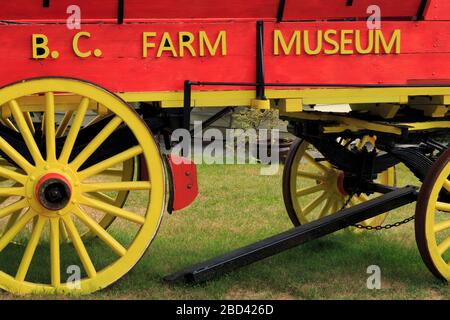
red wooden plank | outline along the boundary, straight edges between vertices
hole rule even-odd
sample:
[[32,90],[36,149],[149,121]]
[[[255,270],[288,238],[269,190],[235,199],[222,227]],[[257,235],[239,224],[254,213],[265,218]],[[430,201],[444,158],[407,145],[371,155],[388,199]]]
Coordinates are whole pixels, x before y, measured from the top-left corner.
[[290,0],[286,0],[285,20],[309,20],[355,18],[364,18],[368,17],[367,8],[372,5],[377,5],[380,7],[383,20],[395,17],[412,18],[416,16],[421,2],[421,0],[403,0],[399,1],[385,0],[355,0],[351,6],[347,6],[347,0],[310,0],[306,1]]
[[[85,25],[82,30],[91,32],[91,39],[82,37],[79,42],[79,49],[84,52],[89,50],[102,49],[102,56],[98,58],[93,56],[84,59],[76,56],[72,48],[72,38],[78,32],[69,30],[63,25],[44,25],[0,26],[0,35],[2,42],[0,49],[0,85],[32,77],[43,76],[63,76],[74,77],[94,82],[116,92],[181,91],[185,80],[204,81],[254,82],[256,71],[256,27],[254,22],[226,23],[166,23],[111,25]],[[404,84],[419,80],[434,81],[441,79],[450,79],[450,69],[445,67],[450,64],[450,22],[384,22],[382,31],[386,38],[396,29],[401,30],[401,54],[375,54],[327,55],[322,51],[331,45],[325,43],[319,55],[307,55],[302,50],[300,55],[291,54],[274,56],[273,34],[275,29],[280,30],[287,40],[294,31],[309,31],[310,43],[314,49],[318,30],[335,30],[338,34],[342,30],[361,30],[362,43],[366,44],[368,33],[364,22],[337,22],[265,23],[265,66],[267,82],[307,83],[357,83],[366,84],[389,83]],[[226,31],[226,55],[222,56],[220,47],[215,56],[199,57],[199,44],[198,36],[200,31],[205,31],[213,43],[220,31]],[[48,36],[50,50],[59,52],[58,59],[32,60],[31,37],[32,33],[43,33]],[[195,39],[192,46],[196,56],[192,56],[186,48],[184,57],[179,57],[179,35],[180,31],[191,32]],[[164,31],[170,33],[178,57],[167,51],[156,57]],[[156,36],[150,39],[157,48],[148,48],[148,58],[143,57],[143,32],[155,32]],[[346,50],[354,49],[354,44],[348,44]],[[218,88],[206,87],[202,90],[213,90]]]
[[450,20],[450,1],[446,0],[429,0],[429,1],[425,15],[425,19],[428,20]]
[[[254,0],[250,1],[232,0],[169,0],[159,1],[137,0],[125,0],[124,21],[176,20],[203,19],[227,20],[232,19],[275,19],[278,6],[278,0]],[[0,20],[27,21],[65,21],[68,16],[66,12],[69,5],[78,5],[81,10],[83,22],[101,21],[106,22],[117,22],[118,0],[98,0],[94,2],[90,0],[52,0],[49,8],[44,8],[42,0],[14,0],[1,5]]]

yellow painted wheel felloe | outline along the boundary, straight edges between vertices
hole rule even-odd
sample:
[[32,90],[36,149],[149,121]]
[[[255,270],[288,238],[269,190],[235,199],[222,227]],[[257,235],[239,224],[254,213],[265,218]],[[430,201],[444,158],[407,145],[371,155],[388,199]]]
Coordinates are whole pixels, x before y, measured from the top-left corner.
[[[159,150],[148,128],[136,112],[115,95],[94,85],[74,79],[50,78],[24,81],[0,89],[0,106],[7,109],[11,116],[7,118],[20,134],[21,140],[13,145],[7,135],[0,137],[0,150],[2,158],[7,160],[16,170],[4,166],[0,167],[0,197],[5,199],[0,206],[0,226],[9,225],[0,236],[0,288],[19,294],[42,293],[64,293],[87,294],[103,288],[118,280],[132,268],[142,256],[156,234],[163,213],[165,189],[163,165]],[[139,156],[148,169],[148,179],[137,182],[130,170]],[[73,111],[73,118],[67,121],[65,133],[57,128],[55,119],[61,111]],[[42,113],[42,122],[38,125],[27,119],[27,112]],[[102,119],[90,125],[90,119],[98,117],[98,105],[102,105]],[[117,149],[116,138],[125,135],[129,138]],[[77,105],[70,105],[64,102],[69,96]],[[88,241],[87,234],[94,234],[97,238]],[[134,199],[129,206],[126,201],[127,196]],[[11,223],[10,218],[13,214],[17,216]]]
[[[347,202],[349,197],[343,189],[342,184],[344,172],[334,167],[324,158],[322,154],[306,141],[299,139],[292,146],[284,169],[283,178],[283,195],[286,208],[290,218],[295,226],[305,224],[335,213],[341,209]],[[395,183],[395,173],[394,168],[391,168],[379,175],[378,182],[392,187]],[[385,219],[386,215],[381,215],[362,222],[363,225],[375,226],[381,224]],[[362,194],[353,196],[347,205],[349,207],[368,200],[369,196]],[[366,137],[355,141],[355,143],[359,149],[370,139]]]
[[431,272],[438,278],[449,281],[450,279],[450,148],[440,156],[440,157],[431,168],[421,188],[417,202],[415,222],[416,241],[423,260]]

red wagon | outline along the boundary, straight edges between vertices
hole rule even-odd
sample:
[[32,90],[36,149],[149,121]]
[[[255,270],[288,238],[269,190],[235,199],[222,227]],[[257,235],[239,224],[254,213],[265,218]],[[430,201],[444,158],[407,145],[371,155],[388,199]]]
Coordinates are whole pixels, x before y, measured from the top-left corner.
[[[306,1],[284,0],[219,1],[215,0],[124,1],[50,0],[17,0],[2,4],[0,14],[0,107],[0,178],[0,288],[16,293],[93,292],[109,285],[120,278],[136,264],[156,234],[165,206],[165,180],[170,181],[169,211],[188,205],[196,195],[195,168],[191,165],[176,166],[162,155],[152,134],[170,135],[177,128],[189,128],[191,110],[195,107],[249,107],[263,110],[277,108],[282,119],[289,120],[290,131],[300,138],[292,147],[285,167],[283,190],[287,211],[296,228],[276,240],[286,245],[274,249],[274,239],[269,239],[271,250],[256,248],[260,258],[312,238],[364,220],[359,227],[378,228],[388,210],[418,199],[416,218],[417,242],[424,261],[438,278],[449,279],[450,222],[444,216],[450,212],[450,154],[445,143],[437,141],[435,137],[448,132],[450,95],[450,2],[442,0],[353,0]],[[423,183],[419,194],[412,188],[396,189],[394,166],[403,162]],[[89,244],[97,236],[112,254],[112,258],[90,257]],[[60,271],[81,262],[81,281],[65,281]],[[337,109],[320,113],[318,105],[349,104],[352,111],[344,114]],[[43,260],[50,261],[48,275],[35,274],[30,265]],[[125,204],[127,199],[146,199],[144,212],[135,212]],[[128,235],[118,237],[107,230],[115,220]],[[19,249],[22,259],[3,263]],[[238,254],[221,263],[227,270]],[[373,200],[373,195],[385,194]]]

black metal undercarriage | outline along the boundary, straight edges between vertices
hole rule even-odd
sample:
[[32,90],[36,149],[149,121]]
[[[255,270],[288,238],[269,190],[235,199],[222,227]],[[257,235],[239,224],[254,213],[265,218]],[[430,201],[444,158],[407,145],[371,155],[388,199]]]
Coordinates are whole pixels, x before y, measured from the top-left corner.
[[[345,181],[344,186],[349,193],[370,193],[374,192],[372,183],[376,178],[378,174],[399,163],[404,163],[420,181],[424,180],[428,171],[434,162],[448,146],[444,143],[436,141],[435,137],[446,130],[440,130],[407,132],[401,135],[388,134],[366,130],[356,132],[348,131],[337,133],[323,133],[323,127],[330,124],[323,121],[314,121],[288,118],[289,122],[289,131],[296,136],[310,142],[323,156],[324,160],[328,161],[337,168],[345,172]],[[142,117],[154,134],[162,134],[167,148],[171,147],[170,136],[172,130],[183,127],[183,109],[175,109],[163,110],[154,104],[150,105],[143,103],[135,109]],[[80,169],[88,167],[128,149],[137,144],[134,135],[127,126],[122,125],[103,143],[83,165]],[[112,115],[81,129],[69,160],[74,159],[83,149],[105,126],[111,120]],[[17,150],[32,164],[33,160],[20,133],[0,124],[0,135]],[[352,147],[351,142],[364,136],[376,136],[376,148],[370,146],[361,148]],[[40,125],[36,124],[35,140],[41,152],[45,155],[46,150],[45,141]],[[232,108],[226,108],[205,122],[205,127],[228,112]],[[56,142],[57,156],[61,151],[65,141],[65,137],[59,137]],[[1,155],[13,164],[15,163],[0,150]]]
[[[380,173],[400,163],[404,163],[408,168],[422,183],[429,170],[435,161],[449,146],[435,139],[449,130],[437,130],[410,132],[400,135],[389,134],[365,130],[356,132],[348,131],[337,133],[323,133],[322,128],[330,123],[317,121],[294,119],[289,119],[289,131],[296,136],[303,139],[311,144],[323,155],[324,159],[340,170],[345,171],[344,187],[349,194],[356,193],[371,193],[375,191],[372,183]],[[376,146],[371,146],[360,148],[352,146],[352,142],[365,136],[376,137]]]

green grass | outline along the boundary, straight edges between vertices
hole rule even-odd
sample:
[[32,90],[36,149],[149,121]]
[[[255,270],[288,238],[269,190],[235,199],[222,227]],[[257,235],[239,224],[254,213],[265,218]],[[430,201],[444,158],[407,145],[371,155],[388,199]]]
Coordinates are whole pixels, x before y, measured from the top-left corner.
[[[199,180],[200,194],[196,201],[189,209],[165,216],[158,235],[147,253],[131,272],[112,286],[100,292],[81,298],[96,299],[317,299],[445,299],[450,297],[450,287],[436,280],[422,262],[415,243],[413,223],[389,231],[356,233],[344,230],[254,264],[205,284],[195,286],[179,285],[169,285],[162,280],[163,276],[187,266],[291,228],[291,224],[283,206],[281,190],[281,175],[269,176],[259,176],[259,165],[210,166],[199,166]],[[382,273],[382,290],[367,290],[366,285],[367,275],[366,270],[369,265],[379,265]],[[397,221],[414,214],[414,205],[410,205],[390,214],[387,222]],[[399,168],[398,173],[399,185],[411,183],[412,178],[405,168]],[[0,292],[0,299],[13,299],[12,295]],[[138,205],[138,199],[132,199],[134,205]]]

